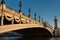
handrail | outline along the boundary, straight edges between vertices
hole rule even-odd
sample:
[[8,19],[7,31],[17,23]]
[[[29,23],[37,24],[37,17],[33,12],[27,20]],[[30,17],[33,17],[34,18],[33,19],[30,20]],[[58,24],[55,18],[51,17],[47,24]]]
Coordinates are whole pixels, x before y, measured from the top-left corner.
[[51,28],[53,27],[47,22],[46,21],[47,26]]

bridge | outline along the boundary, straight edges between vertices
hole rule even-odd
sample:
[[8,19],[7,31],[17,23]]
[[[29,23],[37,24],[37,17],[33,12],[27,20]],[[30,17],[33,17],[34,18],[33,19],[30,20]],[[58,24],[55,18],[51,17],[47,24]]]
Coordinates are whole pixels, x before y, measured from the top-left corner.
[[1,3],[3,4],[0,4],[0,33],[13,32],[17,32],[22,34],[26,34],[31,35],[29,34],[34,35],[34,34],[37,35],[35,34],[39,35],[52,36],[54,36],[53,32],[53,28],[47,23],[44,23],[43,21],[43,23],[32,18],[27,16],[21,12],[19,12],[5,5],[5,3]]
[[[49,32],[51,35],[53,35],[53,31],[52,28],[49,27],[43,27],[43,26],[37,24],[14,24],[14,25],[5,25],[0,27],[0,33],[4,33],[4,32],[11,32],[11,31],[22,30],[22,29],[29,29],[29,28],[32,28],[32,29],[37,30],[33,28],[36,28],[39,29],[38,32],[40,29],[42,29],[41,31],[43,32],[43,30],[46,32],[46,31]],[[23,30],[24,32],[25,30]],[[45,31],[45,30],[47,30]],[[45,35],[46,35],[46,34]]]

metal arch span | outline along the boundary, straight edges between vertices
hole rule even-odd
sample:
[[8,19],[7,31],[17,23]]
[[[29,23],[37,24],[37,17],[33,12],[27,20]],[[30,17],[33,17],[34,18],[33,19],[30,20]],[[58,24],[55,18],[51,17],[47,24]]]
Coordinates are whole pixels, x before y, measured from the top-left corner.
[[16,24],[12,25],[8,25],[0,26],[0,33],[9,32],[11,31],[24,29],[29,28],[33,28],[37,27],[46,29],[47,30],[53,35],[53,29],[49,27],[44,27],[43,25],[33,24]]
[[45,37],[49,36],[47,37],[53,36],[50,32],[50,31],[44,28],[38,27],[34,27],[30,28],[27,28],[18,30],[12,31],[15,32],[20,33],[21,34],[26,37],[26,36],[31,37],[40,36],[44,36],[42,37],[46,36]]

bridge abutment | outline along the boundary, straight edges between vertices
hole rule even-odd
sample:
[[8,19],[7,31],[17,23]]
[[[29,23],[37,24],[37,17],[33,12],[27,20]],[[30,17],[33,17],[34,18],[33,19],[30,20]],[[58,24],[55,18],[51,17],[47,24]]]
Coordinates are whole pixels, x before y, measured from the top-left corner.
[[60,37],[60,29],[55,29],[54,32],[54,37]]

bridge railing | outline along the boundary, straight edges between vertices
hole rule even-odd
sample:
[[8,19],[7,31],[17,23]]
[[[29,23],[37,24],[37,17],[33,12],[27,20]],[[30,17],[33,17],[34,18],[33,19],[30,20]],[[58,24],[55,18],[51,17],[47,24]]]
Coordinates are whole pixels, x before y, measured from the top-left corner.
[[[19,12],[18,12],[11,8],[7,6],[6,5],[6,10],[5,8],[3,12],[6,12],[4,13],[9,15],[11,14],[18,17],[20,16]],[[33,23],[36,24],[43,25],[43,23],[38,21],[39,20],[34,20],[33,18],[29,18],[28,16],[22,14],[21,17],[22,15],[22,19],[24,16],[25,21],[27,21],[31,20],[32,25]],[[13,12],[14,10],[14,14]],[[9,13],[7,13],[7,12],[8,12]]]
[[46,21],[46,25],[52,29],[52,26],[47,22]]

